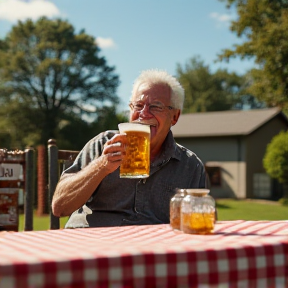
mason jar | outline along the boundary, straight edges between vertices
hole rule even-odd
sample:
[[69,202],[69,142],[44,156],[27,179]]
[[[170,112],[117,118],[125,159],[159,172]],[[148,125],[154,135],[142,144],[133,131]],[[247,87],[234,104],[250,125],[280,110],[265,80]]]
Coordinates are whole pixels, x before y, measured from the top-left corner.
[[186,193],[185,189],[183,189],[177,188],[176,191],[175,195],[171,198],[170,203],[170,224],[172,228],[176,230],[180,230],[180,214],[181,202],[185,196],[186,194]]
[[215,200],[209,195],[210,189],[186,189],[187,194],[183,199],[181,203],[181,207],[180,228],[184,233],[193,234],[209,234],[213,233],[216,219],[215,218],[216,213],[215,204]]

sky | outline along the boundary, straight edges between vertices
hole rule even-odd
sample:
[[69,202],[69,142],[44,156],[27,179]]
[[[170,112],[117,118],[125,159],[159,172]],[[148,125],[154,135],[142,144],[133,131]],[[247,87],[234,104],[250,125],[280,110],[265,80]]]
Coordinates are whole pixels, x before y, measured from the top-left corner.
[[217,0],[0,0],[0,39],[4,38],[18,20],[24,21],[29,18],[36,20],[43,15],[49,18],[60,18],[67,21],[74,26],[76,34],[84,29],[87,34],[95,37],[97,43],[101,49],[100,56],[104,56],[109,66],[114,66],[121,83],[116,92],[121,101],[121,107],[126,108],[130,98],[133,82],[142,71],[148,69],[162,69],[173,75],[176,75],[176,68],[179,63],[183,67],[192,58],[198,55],[213,72],[220,68],[242,75],[254,65],[252,61],[236,59],[229,62],[214,62],[223,49],[232,48],[234,44],[242,43],[242,40],[229,30],[230,21],[237,18],[236,10],[227,10],[224,2]]

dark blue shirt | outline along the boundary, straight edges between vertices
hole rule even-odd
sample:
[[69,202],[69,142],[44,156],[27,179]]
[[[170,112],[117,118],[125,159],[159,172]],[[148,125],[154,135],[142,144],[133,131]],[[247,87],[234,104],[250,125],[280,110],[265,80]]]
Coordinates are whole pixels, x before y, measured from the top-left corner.
[[[206,175],[203,163],[193,152],[175,142],[171,130],[167,136],[164,143],[161,155],[150,164],[150,176],[145,179],[135,179],[119,178],[119,168],[104,178],[84,207],[74,212],[69,219],[66,228],[112,226],[131,225],[156,224],[169,223],[169,206],[170,200],[175,193],[175,188],[205,188],[205,181]],[[98,135],[88,142],[79,154],[74,163],[71,167],[67,169],[64,173],[73,173],[81,170],[95,158],[101,155],[103,147],[107,140],[113,137],[117,131],[107,131]]]

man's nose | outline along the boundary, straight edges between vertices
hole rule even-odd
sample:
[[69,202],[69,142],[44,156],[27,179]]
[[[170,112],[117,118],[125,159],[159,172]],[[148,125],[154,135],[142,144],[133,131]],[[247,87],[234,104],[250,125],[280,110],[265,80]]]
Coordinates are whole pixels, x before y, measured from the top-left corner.
[[149,116],[153,115],[150,111],[150,106],[146,104],[145,104],[143,108],[140,112],[141,115],[145,116]]

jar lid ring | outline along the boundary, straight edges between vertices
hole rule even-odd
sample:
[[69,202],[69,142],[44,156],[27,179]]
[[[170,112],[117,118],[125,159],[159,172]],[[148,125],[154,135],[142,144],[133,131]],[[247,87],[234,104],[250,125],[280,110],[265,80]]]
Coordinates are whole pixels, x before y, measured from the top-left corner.
[[191,195],[200,196],[204,196],[208,194],[209,194],[210,190],[208,189],[204,189],[204,188],[202,189],[186,189],[187,194]]

